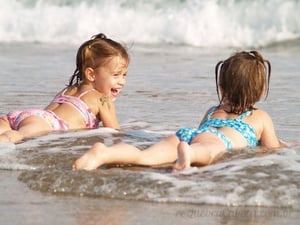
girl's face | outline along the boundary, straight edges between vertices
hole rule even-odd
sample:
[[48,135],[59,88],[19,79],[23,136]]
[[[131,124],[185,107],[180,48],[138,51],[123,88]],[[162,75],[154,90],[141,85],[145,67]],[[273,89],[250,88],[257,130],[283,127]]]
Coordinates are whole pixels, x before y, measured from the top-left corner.
[[117,57],[112,57],[105,65],[95,69],[94,72],[94,88],[101,93],[106,94],[110,96],[112,100],[115,100],[124,86],[126,82],[126,75],[128,67],[127,63],[126,62],[123,58],[119,57],[115,56]]

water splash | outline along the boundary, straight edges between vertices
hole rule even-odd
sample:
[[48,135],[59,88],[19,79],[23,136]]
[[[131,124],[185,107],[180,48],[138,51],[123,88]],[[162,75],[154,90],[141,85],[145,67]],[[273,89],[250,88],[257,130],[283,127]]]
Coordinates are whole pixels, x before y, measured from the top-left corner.
[[283,0],[267,1],[256,0],[252,1],[240,1],[236,0],[222,1],[214,0],[210,1],[154,0],[149,1],[143,0],[139,1],[125,0],[91,0],[87,1],[81,0],[72,1],[60,0],[28,0],[10,1],[0,0],[0,42],[32,42],[55,43],[80,43],[96,33],[103,32],[109,36],[128,43],[159,44],[171,43],[179,45],[183,44],[202,47],[253,47],[266,46],[291,40],[299,40],[300,34],[300,18],[298,14],[300,7],[299,1],[287,1]]

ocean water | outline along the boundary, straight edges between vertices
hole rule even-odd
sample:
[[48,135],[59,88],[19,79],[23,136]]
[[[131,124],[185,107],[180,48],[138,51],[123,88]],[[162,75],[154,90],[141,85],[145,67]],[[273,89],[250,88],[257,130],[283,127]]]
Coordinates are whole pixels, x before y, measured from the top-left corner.
[[[116,103],[118,117],[122,128],[119,132],[106,128],[84,131],[52,134],[27,141],[17,145],[0,143],[0,224],[175,224],[179,223],[198,224],[202,222],[206,224],[297,224],[300,217],[300,98],[299,89],[300,35],[299,1],[128,1],[58,1],[1,1],[0,16],[0,85],[0,115],[14,109],[47,105],[57,91],[64,87],[75,68],[75,54],[82,41],[99,32],[103,32],[125,43],[131,57],[126,86]],[[257,106],[268,111],[273,118],[278,137],[288,143],[288,147],[282,148],[275,152],[268,152],[261,148],[247,149],[227,154],[213,165],[200,168],[195,167],[177,174],[170,173],[171,164],[161,168],[126,165],[104,166],[95,171],[71,171],[71,164],[94,143],[100,141],[108,145],[122,141],[144,148],[158,141],[184,126],[197,126],[208,107],[217,104],[214,76],[214,67],[217,62],[242,49],[246,50],[257,49],[272,63],[272,72],[269,96],[265,101],[259,102]]]
[[296,40],[300,38],[300,19],[299,15],[300,5],[299,0],[275,0],[271,1],[259,0],[248,1],[244,0],[160,0],[65,0],[14,0],[8,1],[0,0],[0,42],[25,42],[70,43],[77,44],[92,35],[101,31],[114,38],[130,43],[158,44],[162,43],[183,44],[201,47],[246,47],[257,47],[271,45],[275,43]]

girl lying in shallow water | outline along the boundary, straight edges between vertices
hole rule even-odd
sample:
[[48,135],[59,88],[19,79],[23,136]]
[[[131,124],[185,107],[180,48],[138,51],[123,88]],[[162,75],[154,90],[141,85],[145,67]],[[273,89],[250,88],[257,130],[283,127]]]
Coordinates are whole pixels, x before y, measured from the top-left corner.
[[129,62],[129,57],[125,48],[119,43],[107,38],[104,34],[98,34],[91,39],[83,43],[78,50],[76,60],[76,69],[70,80],[69,85],[57,94],[53,100],[45,109],[39,108],[34,108],[22,110],[15,110],[0,118],[0,142],[10,142],[17,143],[26,139],[46,134],[53,131],[61,131],[91,128],[97,128],[100,121],[104,127],[119,129],[119,126],[116,115],[113,101],[115,100],[125,84],[125,79]]

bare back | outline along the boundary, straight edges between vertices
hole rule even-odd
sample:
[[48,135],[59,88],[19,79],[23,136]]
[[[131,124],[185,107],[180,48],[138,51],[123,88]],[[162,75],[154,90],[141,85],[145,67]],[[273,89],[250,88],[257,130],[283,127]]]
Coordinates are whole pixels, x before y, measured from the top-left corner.
[[100,100],[101,94],[97,91],[91,88],[85,87],[72,87],[65,89],[56,95],[54,99],[46,109],[54,112],[58,116],[64,120],[69,124],[69,128],[73,129],[92,128],[98,126],[99,120],[100,122],[99,116],[100,108],[99,110]]

